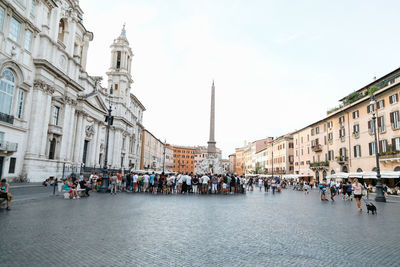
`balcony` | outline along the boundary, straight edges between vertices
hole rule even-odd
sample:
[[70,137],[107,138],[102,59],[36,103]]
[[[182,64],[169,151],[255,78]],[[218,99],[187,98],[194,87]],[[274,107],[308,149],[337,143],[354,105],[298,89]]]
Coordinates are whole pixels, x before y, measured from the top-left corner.
[[383,162],[384,164],[387,163],[400,163],[400,151],[396,150],[394,151],[380,152],[379,155],[379,161]]
[[310,169],[315,170],[324,170],[328,169],[329,165],[329,161],[322,161],[320,162],[316,162],[310,163]]
[[14,120],[14,116],[3,113],[0,112],[0,121],[7,122],[5,123],[13,124]]
[[319,144],[314,145],[312,147],[312,151],[315,152],[321,152],[322,150],[322,146]]
[[360,134],[359,132],[353,132],[353,137],[355,138],[359,138]]
[[48,132],[49,134],[53,134],[61,136],[63,134],[62,127],[61,127],[57,125],[49,124],[48,128]]
[[18,143],[15,143],[6,141],[2,141],[1,143],[0,141],[0,152],[6,154],[11,154],[17,151],[18,147]]
[[342,165],[345,164],[347,164],[348,161],[348,157],[344,156],[337,156],[336,159],[337,162]]

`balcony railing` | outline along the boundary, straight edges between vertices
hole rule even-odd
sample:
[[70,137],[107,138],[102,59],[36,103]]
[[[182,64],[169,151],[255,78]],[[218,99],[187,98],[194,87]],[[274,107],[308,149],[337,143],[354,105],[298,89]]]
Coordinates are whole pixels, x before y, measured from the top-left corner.
[[5,123],[13,124],[14,120],[14,116],[3,113],[0,112],[0,121],[7,122]]
[[337,158],[336,156],[336,160],[339,164],[343,164],[347,163],[348,159],[346,156],[338,156]]
[[318,168],[329,167],[329,161],[322,161],[320,162],[316,162],[310,163],[310,168]]
[[353,137],[355,138],[359,138],[360,134],[359,132],[353,132]]
[[312,150],[315,152],[319,152],[322,151],[322,146],[319,144],[314,145],[312,146]]
[[9,153],[16,152],[18,148],[18,143],[9,142],[7,141],[2,141],[4,142],[0,142],[0,151],[4,152],[5,153]]

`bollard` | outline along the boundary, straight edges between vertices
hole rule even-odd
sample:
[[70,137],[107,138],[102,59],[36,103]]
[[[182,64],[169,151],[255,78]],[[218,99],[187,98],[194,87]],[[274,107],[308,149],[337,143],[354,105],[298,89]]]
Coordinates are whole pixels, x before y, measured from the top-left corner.
[[57,185],[58,187],[58,179],[56,178],[53,185],[53,195],[55,195],[55,189]]

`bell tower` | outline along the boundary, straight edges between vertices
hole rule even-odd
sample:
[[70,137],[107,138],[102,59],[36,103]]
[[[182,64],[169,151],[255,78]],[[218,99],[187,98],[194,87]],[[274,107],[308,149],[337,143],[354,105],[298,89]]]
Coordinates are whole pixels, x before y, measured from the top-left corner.
[[120,35],[115,39],[110,47],[111,49],[111,55],[110,66],[108,72],[106,73],[108,77],[108,87],[106,93],[116,97],[124,98],[128,101],[129,100],[131,85],[133,82],[131,74],[131,65],[133,54],[132,50],[129,45],[126,35],[125,24],[124,24]]

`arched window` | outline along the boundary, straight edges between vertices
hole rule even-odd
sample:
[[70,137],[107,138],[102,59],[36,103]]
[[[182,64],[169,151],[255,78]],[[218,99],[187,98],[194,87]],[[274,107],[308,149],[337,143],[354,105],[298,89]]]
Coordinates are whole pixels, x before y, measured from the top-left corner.
[[347,173],[348,171],[348,170],[347,166],[343,166],[342,171],[342,172]]
[[394,169],[394,171],[400,171],[400,166],[396,166]]
[[15,88],[15,77],[13,73],[10,69],[4,69],[2,73],[1,72],[0,89],[0,113],[11,115],[11,111],[14,94]]
[[333,170],[331,170],[331,175],[335,174],[335,171]]
[[364,171],[360,168],[358,168],[357,171],[359,173]]
[[59,41],[64,42],[65,27],[66,27],[65,19],[61,19],[59,23],[59,27],[58,38]]
[[324,170],[322,174],[324,179],[326,178],[327,174],[328,173]]
[[317,171],[316,170],[315,175],[316,180],[319,180],[319,172]]
[[372,171],[376,172],[377,170],[377,168],[375,166],[372,170]]

